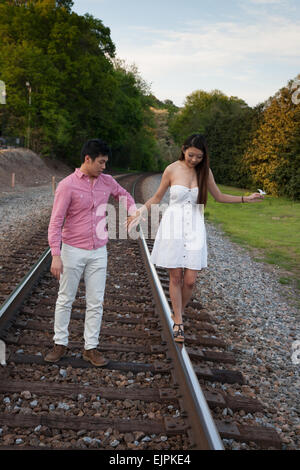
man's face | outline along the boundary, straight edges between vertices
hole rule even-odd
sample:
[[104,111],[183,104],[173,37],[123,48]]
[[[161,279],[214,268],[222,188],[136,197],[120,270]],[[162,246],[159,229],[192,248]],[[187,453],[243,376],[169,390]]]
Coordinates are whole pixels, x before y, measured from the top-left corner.
[[105,156],[100,154],[95,160],[93,160],[88,156],[86,156],[87,169],[90,177],[97,177],[105,170],[107,161],[108,161],[108,156]]

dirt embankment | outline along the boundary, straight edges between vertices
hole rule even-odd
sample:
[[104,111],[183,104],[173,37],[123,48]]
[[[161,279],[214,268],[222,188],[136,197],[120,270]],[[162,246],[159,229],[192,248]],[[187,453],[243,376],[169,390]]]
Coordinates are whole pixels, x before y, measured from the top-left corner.
[[[46,158],[42,158],[30,150],[22,148],[18,148],[16,149],[8,149],[0,150],[0,191],[8,192],[31,187],[39,186],[47,184],[51,185],[52,177],[55,176],[57,182],[71,173],[74,170],[58,160],[51,160]],[[15,173],[15,187],[12,189],[12,174]]]

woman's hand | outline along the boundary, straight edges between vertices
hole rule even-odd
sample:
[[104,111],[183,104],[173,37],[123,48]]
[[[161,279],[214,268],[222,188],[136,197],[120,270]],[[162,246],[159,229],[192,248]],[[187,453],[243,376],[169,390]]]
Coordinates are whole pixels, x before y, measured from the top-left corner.
[[247,202],[260,202],[264,199],[264,195],[263,195],[260,193],[254,193],[248,196],[244,196],[244,201]]
[[140,220],[141,216],[139,211],[137,211],[135,215],[129,216],[127,218],[126,223],[125,221],[128,231],[130,231],[133,227],[137,226]]
[[138,225],[141,221],[142,220],[147,220],[145,219],[147,218],[143,217],[143,213],[147,211],[146,207],[144,206],[143,206],[138,210],[137,210],[135,214],[127,217],[127,221],[125,223],[127,227],[128,232]]

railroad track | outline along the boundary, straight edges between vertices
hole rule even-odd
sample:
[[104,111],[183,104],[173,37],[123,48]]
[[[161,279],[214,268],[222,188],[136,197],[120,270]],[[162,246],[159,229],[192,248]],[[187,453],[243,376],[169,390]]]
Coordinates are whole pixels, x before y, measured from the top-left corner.
[[43,226],[38,228],[37,228],[35,232],[27,242],[21,241],[19,247],[16,247],[13,254],[2,255],[0,262],[0,305],[5,302],[7,298],[11,293],[13,289],[17,287],[23,278],[37,261],[41,255],[48,247],[47,235],[48,227],[48,223]]
[[[147,252],[154,241],[143,239],[142,233],[138,240],[109,240],[108,271],[99,349],[111,360],[105,368],[96,368],[82,359],[84,308],[84,286],[81,282],[73,308],[70,326],[70,342],[67,356],[55,364],[46,363],[42,358],[52,346],[54,309],[59,284],[49,273],[51,258],[49,251],[44,252],[22,284],[29,284],[25,292],[20,285],[8,298],[0,310],[0,336],[7,346],[6,366],[0,368],[0,449],[108,449],[123,450],[134,449],[167,450],[224,449],[224,438],[254,444],[263,448],[281,448],[281,443],[274,429],[258,426],[243,426],[235,424],[234,413],[242,411],[253,413],[264,410],[257,400],[214,391],[213,383],[235,383],[242,386],[244,379],[241,373],[234,369],[234,355],[226,350],[226,344],[217,336],[212,319],[195,298],[188,305],[185,323],[186,340],[184,346],[173,342],[168,293],[168,273],[162,269],[155,270],[149,262]],[[128,190],[135,190],[135,201],[143,202],[140,186],[143,177],[125,176],[120,183]],[[222,412],[229,409],[233,416],[223,418]]]

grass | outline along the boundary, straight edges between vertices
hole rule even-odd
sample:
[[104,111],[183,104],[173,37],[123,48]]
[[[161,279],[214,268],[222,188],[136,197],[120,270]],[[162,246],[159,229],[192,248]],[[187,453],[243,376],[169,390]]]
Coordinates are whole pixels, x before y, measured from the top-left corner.
[[[294,202],[285,198],[277,198],[266,195],[263,201],[258,203],[230,204],[217,203],[209,193],[208,203],[204,214],[207,219],[221,228],[233,241],[253,250],[256,261],[260,261],[279,266],[284,272],[279,279],[280,284],[293,285],[300,290],[300,202]],[[222,193],[234,195],[246,195],[251,193],[247,190],[220,185],[218,185]]]

